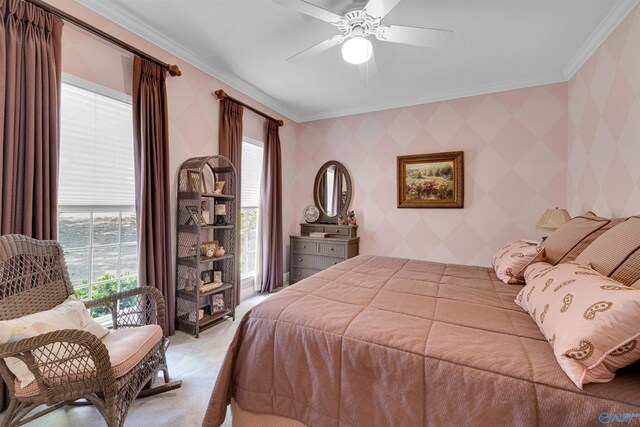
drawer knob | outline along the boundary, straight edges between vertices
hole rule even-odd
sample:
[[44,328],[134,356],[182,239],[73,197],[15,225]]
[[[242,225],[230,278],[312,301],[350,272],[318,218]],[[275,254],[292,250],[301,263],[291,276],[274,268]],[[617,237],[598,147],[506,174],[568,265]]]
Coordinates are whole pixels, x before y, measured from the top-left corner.
[[341,230],[337,229],[335,231],[336,233],[340,231]]
[[302,248],[305,249],[306,247],[306,245],[303,245]]
[[332,264],[335,265],[339,262],[336,261]]
[[302,258],[300,257],[299,256],[298,261],[302,261]]
[[333,253],[334,249],[335,248],[330,248],[330,252],[331,250]]

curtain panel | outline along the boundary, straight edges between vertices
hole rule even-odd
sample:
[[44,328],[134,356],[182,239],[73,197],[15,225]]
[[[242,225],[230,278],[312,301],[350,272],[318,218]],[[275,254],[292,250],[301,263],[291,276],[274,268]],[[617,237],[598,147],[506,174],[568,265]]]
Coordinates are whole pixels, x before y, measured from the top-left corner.
[[133,116],[136,206],[139,262],[139,286],[153,286],[162,292],[165,302],[165,318],[167,335],[175,334],[175,290],[173,282],[172,261],[170,199],[171,195],[170,182],[168,122],[166,84],[166,70],[158,65],[135,56],[133,70]]
[[[57,239],[57,212],[60,104],[61,82],[61,40],[63,21],[34,5],[20,0],[0,0],[0,70],[2,74],[0,81],[0,131],[2,138],[0,153],[0,234],[21,234],[43,240]],[[8,390],[0,379],[0,411],[4,410],[9,398]]]
[[263,174],[261,199],[262,207],[262,275],[261,292],[271,292],[283,285],[283,248],[282,225],[282,181],[281,158],[281,147],[278,124],[269,119],[266,124],[266,139],[264,149]]
[[[236,174],[236,193],[235,197],[236,205],[236,213],[235,224],[237,224],[236,231],[236,244],[239,245],[240,241],[240,229],[239,231],[241,204],[241,168],[243,125],[243,114],[244,108],[235,102],[227,98],[223,98],[220,103],[219,142],[219,154],[229,159],[235,168]],[[240,265],[239,260],[236,260],[235,283],[235,301],[237,306],[240,302],[241,283],[240,272]]]

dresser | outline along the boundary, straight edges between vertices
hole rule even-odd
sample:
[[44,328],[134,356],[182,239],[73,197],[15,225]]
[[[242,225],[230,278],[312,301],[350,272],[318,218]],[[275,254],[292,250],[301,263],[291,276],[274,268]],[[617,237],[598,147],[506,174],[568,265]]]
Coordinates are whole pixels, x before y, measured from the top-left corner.
[[[291,265],[290,284],[293,284],[316,273],[339,263],[340,262],[358,255],[359,251],[359,237],[357,237],[357,225],[315,224],[300,224],[300,236],[290,236],[290,255]],[[329,233],[328,237],[320,238],[308,236],[313,232]]]

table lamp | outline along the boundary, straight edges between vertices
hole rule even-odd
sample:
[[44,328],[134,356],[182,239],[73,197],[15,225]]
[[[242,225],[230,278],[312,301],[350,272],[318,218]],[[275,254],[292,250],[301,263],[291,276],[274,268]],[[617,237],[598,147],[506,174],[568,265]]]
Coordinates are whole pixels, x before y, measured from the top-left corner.
[[569,212],[565,209],[560,209],[556,207],[547,209],[537,223],[537,228],[551,231],[555,230],[563,224],[571,219]]

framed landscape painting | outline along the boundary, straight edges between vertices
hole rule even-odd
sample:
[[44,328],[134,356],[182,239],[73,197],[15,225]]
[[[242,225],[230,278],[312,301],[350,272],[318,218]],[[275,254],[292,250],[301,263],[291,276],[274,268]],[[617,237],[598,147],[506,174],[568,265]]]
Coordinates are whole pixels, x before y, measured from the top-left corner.
[[464,196],[463,192],[464,186],[463,155],[462,151],[404,156],[397,157],[398,189],[398,208],[463,208]]

